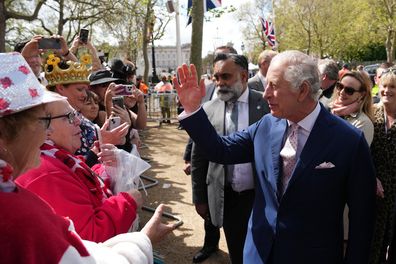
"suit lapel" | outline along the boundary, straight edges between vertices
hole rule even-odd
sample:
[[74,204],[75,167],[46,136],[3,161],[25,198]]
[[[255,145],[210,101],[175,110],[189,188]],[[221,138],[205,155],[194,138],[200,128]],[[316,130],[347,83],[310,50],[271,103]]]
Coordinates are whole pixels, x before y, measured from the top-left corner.
[[273,190],[277,191],[277,183],[280,176],[280,153],[284,136],[287,126],[287,121],[284,119],[277,119],[273,124],[271,130],[270,136],[271,148],[271,152],[273,168],[273,172],[267,176],[269,176],[268,182],[269,181],[270,182],[273,189]]
[[218,97],[214,100],[209,102],[209,104],[205,107],[208,107],[210,115],[211,115],[209,119],[216,130],[221,135],[225,135],[224,124],[225,116],[225,102],[221,101]]

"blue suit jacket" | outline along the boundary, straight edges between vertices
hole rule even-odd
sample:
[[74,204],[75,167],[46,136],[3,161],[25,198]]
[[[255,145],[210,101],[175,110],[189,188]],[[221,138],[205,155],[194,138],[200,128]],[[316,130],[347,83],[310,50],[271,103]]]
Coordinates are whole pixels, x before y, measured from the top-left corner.
[[[202,109],[195,114],[181,121],[191,138],[205,150],[208,159],[214,162],[228,164],[250,162],[254,162],[256,170],[256,196],[250,219],[244,250],[244,263],[267,263],[270,256],[274,263],[284,264],[297,263],[306,264],[367,263],[374,224],[375,193],[376,183],[370,153],[363,134],[343,120],[331,114],[321,106],[321,110],[300,156],[286,191],[280,200],[277,195],[277,185],[281,169],[279,156],[287,124],[286,120],[267,115],[244,131],[233,134],[227,137],[219,137],[211,125]],[[349,221],[350,225],[348,246],[345,258],[343,256],[343,211],[346,202],[349,206]],[[324,162],[331,162],[336,167],[324,169],[315,168]]]

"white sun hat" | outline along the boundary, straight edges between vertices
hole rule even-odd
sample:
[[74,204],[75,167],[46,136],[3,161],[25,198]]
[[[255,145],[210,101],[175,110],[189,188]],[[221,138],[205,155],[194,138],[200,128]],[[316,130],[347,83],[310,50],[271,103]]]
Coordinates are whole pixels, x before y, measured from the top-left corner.
[[43,104],[58,101],[65,100],[66,98],[55,93],[47,91],[44,86],[41,85],[28,64],[21,54],[16,52],[10,53],[0,53],[0,117],[18,112]]

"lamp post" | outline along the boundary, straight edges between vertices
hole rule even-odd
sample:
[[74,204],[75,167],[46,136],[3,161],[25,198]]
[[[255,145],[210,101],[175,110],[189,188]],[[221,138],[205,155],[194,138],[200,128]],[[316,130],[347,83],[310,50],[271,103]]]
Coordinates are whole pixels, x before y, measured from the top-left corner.
[[179,15],[180,17],[179,8],[179,2],[178,0],[174,0],[176,1],[174,3],[173,0],[168,0],[166,4],[168,13],[172,13],[175,12],[176,26],[176,67],[181,66],[182,64],[181,41],[180,38],[180,26]]
[[156,71],[155,55],[154,38],[154,22],[153,20],[150,24],[151,28],[151,36],[152,54],[152,83],[158,83],[159,81]]

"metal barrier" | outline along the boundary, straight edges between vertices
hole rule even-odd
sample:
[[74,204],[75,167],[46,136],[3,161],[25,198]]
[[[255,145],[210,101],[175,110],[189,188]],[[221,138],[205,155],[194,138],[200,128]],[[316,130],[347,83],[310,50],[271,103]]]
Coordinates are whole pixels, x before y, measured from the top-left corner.
[[160,93],[152,92],[146,95],[147,117],[148,121],[166,122],[168,120],[177,120],[177,94],[175,90],[171,92]]

